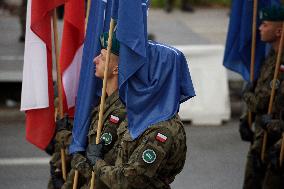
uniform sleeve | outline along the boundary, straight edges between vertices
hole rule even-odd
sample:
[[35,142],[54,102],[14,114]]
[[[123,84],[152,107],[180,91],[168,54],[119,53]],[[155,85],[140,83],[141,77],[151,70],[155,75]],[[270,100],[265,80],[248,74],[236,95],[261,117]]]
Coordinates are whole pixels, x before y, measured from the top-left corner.
[[282,137],[283,127],[283,123],[284,125],[283,121],[279,120],[272,120],[272,122],[267,126],[268,140],[269,143],[272,144],[276,143],[278,139]]
[[251,112],[256,112],[261,111],[261,112],[265,110],[267,111],[268,107],[269,99],[269,95],[265,94],[267,93],[262,93],[257,95],[251,92],[248,92],[244,94],[243,98],[246,104],[247,104],[248,110],[253,111]]
[[71,144],[72,138],[72,132],[68,130],[63,130],[61,131],[60,131],[57,133],[55,138],[56,142],[58,142],[61,146],[66,147],[67,147]]
[[255,97],[254,93],[250,92],[246,92],[245,94],[244,92],[243,99],[245,102],[249,110],[255,112],[256,100],[256,95]]
[[71,163],[71,168],[74,169],[78,170],[79,173],[86,178],[90,178],[89,177],[91,174],[92,168],[88,161],[86,157],[78,153],[75,153],[72,158]]
[[[111,149],[114,143],[117,139],[117,129],[122,121],[125,120],[126,114],[126,112],[124,108],[122,109],[117,109],[112,112],[106,117],[105,117],[103,121],[104,121],[103,127],[101,135],[101,139],[109,140],[111,141],[105,141],[106,147],[107,149]],[[90,140],[89,142],[93,144],[96,142],[97,130],[97,125],[93,125],[92,128],[89,133]],[[96,124],[99,122],[95,122],[92,124]]]
[[[171,149],[172,139],[164,132],[154,131],[149,134],[139,139],[139,144],[130,156],[127,163],[121,165],[113,166],[109,166],[105,161],[101,160],[97,162],[95,169],[101,181],[102,181],[109,187],[114,189],[121,188],[146,188],[151,183],[151,179],[156,179],[157,173],[160,167],[167,159],[169,150]],[[159,132],[160,140],[159,142],[156,138]],[[119,158],[124,159],[123,154]],[[127,142],[122,140],[122,143]]]

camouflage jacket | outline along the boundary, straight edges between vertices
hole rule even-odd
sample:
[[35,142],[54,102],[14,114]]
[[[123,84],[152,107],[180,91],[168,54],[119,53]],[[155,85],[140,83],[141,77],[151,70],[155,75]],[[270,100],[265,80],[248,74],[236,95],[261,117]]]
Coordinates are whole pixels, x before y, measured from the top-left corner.
[[168,189],[178,173],[180,173],[185,163],[187,147],[186,144],[186,134],[182,123],[178,115],[177,115],[169,120],[158,123],[147,129],[139,138],[132,140],[127,128],[127,122],[124,122],[124,125],[118,129],[118,137],[120,142],[117,147],[118,149],[118,156],[114,166],[111,165],[103,160],[98,160],[95,167],[96,172],[99,176],[101,181],[102,181],[110,188],[115,189],[119,188],[123,189],[142,188],[147,188],[152,189],[156,188],[163,189]]
[[[126,111],[125,107],[119,98],[118,91],[117,91],[107,98],[105,102],[105,106],[103,116],[103,127],[101,135],[101,139],[105,141],[104,152],[105,150],[104,160],[110,164],[114,164],[116,157],[117,151],[114,147],[117,142],[117,130],[125,119],[126,115]],[[91,165],[87,161],[86,157],[80,154],[75,154],[72,160],[72,167],[76,167],[75,165],[78,164],[81,166],[77,166],[77,170],[79,171],[81,177],[85,177],[80,179],[78,183],[79,187],[84,188],[88,188],[89,183],[91,176],[92,169]],[[99,106],[94,108],[92,115],[92,119],[88,135],[88,140],[89,144],[96,142],[97,130],[99,114]],[[72,170],[70,175],[71,179],[67,178],[67,182],[65,183],[63,188],[71,188],[66,186],[72,186],[73,183],[74,170]],[[97,179],[96,180],[96,189],[107,188],[106,186]]]
[[[282,136],[282,132],[284,132],[284,81],[282,81],[276,95],[274,105],[275,105],[274,109],[275,109],[278,111],[276,115],[275,113],[273,117],[272,123],[268,125],[268,131],[267,129],[268,135],[268,141],[269,141],[271,145],[275,143],[275,141],[281,138]],[[284,75],[283,71],[282,73],[281,71],[280,74]]]
[[[272,50],[267,57],[263,65],[262,64],[260,75],[257,81],[256,88],[255,86],[254,92],[245,92],[243,98],[247,105],[249,110],[257,114],[265,114],[268,112],[268,108],[271,91],[272,86],[272,82],[274,75],[277,56],[277,54]],[[279,72],[278,77],[277,85],[279,89],[279,84],[283,81],[284,78],[283,73]],[[273,112],[280,112],[274,108]],[[282,61],[281,64],[284,64],[284,60],[282,57]],[[278,89],[276,89],[276,95],[278,90]]]
[[61,148],[63,148],[65,152],[66,167],[68,172],[70,169],[70,160],[71,158],[68,151],[68,146],[70,145],[72,138],[72,134],[73,120],[70,120],[70,128],[67,129],[69,130],[62,130],[55,134],[55,149],[50,161],[50,164],[60,170],[61,170],[62,163],[61,162]]
[[[261,68],[261,71],[255,87],[254,92],[245,92],[243,98],[247,105],[248,109],[256,115],[255,120],[255,129],[254,142],[251,148],[259,154],[261,149],[262,144],[263,134],[263,129],[259,126],[261,123],[261,115],[268,113],[269,102],[271,93],[272,82],[274,75],[277,57],[277,55],[272,49]],[[284,94],[284,74],[280,71],[277,79],[276,86],[275,95],[272,112],[271,114],[273,119],[278,119],[280,110],[284,107],[284,105],[282,98]],[[284,65],[284,61],[283,57],[280,63]]]
[[[58,131],[60,132],[56,133],[55,138],[56,143],[57,143],[62,147],[64,148],[67,154],[69,154],[69,151],[68,150],[72,140],[72,128],[70,130],[66,130]],[[73,128],[73,124],[72,122],[72,126]]]

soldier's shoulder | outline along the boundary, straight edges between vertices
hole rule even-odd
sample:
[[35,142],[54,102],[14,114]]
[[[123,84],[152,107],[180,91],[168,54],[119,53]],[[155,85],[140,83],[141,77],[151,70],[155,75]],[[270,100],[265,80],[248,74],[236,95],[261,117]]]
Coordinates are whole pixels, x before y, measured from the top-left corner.
[[171,118],[153,125],[152,128],[154,130],[160,130],[164,132],[168,132],[172,135],[174,136],[178,134],[185,129],[184,128],[182,121],[178,115],[178,113]]
[[150,142],[154,143],[160,146],[169,147],[172,145],[175,139],[179,134],[179,130],[173,123],[171,120],[166,120],[153,125],[149,128],[146,131],[142,136],[143,139],[141,140],[146,140]]
[[155,139],[155,140],[159,140],[164,141],[164,138],[171,145],[181,140],[185,141],[186,139],[186,135],[183,124],[181,120],[177,114],[170,119],[160,122],[156,124],[151,127],[148,135]]

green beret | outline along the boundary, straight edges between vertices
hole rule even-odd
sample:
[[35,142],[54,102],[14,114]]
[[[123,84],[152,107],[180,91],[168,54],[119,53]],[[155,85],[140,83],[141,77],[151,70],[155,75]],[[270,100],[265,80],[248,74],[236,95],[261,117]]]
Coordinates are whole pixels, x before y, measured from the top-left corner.
[[263,21],[276,21],[274,22],[284,21],[284,7],[282,6],[271,6],[273,7],[269,7],[263,8],[260,12],[260,19]]
[[[119,56],[119,52],[120,44],[116,37],[116,33],[114,31],[112,38],[112,45],[111,52],[116,55]],[[109,34],[110,33],[106,32],[104,33],[100,36],[101,47],[104,49],[107,49],[108,40]]]

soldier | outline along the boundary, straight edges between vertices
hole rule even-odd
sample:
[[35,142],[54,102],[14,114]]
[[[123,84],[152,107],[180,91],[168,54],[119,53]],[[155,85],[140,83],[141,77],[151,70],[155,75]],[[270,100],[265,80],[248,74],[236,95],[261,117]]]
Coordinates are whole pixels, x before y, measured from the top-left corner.
[[[113,189],[120,188],[126,189],[135,188],[170,188],[170,184],[174,181],[176,175],[180,173],[185,163],[187,147],[186,144],[186,135],[183,124],[180,119],[176,109],[172,117],[164,121],[160,121],[142,130],[142,134],[135,138],[130,135],[130,131],[126,120],[118,130],[118,138],[119,142],[118,155],[114,166],[103,160],[102,145],[90,145],[86,154],[87,158],[95,168],[95,171],[101,181],[103,181],[108,187]],[[164,45],[158,44],[157,45],[153,44],[152,47],[157,49],[161,49],[165,52],[171,52],[163,55],[168,58],[179,56],[180,52]],[[187,86],[180,86],[177,80],[172,81],[177,88],[182,87],[191,88]],[[182,72],[189,72],[185,69],[179,69],[178,73],[182,76]],[[160,72],[158,66],[153,66]],[[156,57],[161,56],[158,53]],[[171,79],[164,74],[162,75]],[[155,77],[157,81],[160,79]],[[155,61],[150,63],[156,63]]]
[[[108,75],[106,92],[108,96],[106,100],[103,118],[103,128],[102,132],[101,139],[103,143],[102,147],[104,156],[104,160],[110,164],[114,164],[116,158],[117,150],[117,132],[126,116],[126,112],[125,107],[121,101],[118,94],[118,65],[119,47],[119,43],[114,34],[113,37],[111,53],[108,71]],[[85,156],[84,157],[85,153],[74,153],[71,164],[72,168],[69,174],[66,182],[63,186],[62,189],[72,188],[75,170],[79,170],[79,177],[78,186],[81,188],[89,188],[91,176],[92,168]],[[103,79],[104,77],[104,71],[107,52],[106,49],[107,47],[108,33],[104,33],[101,38],[101,43],[102,47],[101,54],[95,57],[94,62],[96,66],[96,77]],[[92,120],[89,131],[88,138],[88,143],[87,147],[96,143],[97,128],[99,115],[99,105],[94,110],[92,114]],[[109,188],[98,180],[96,182],[96,189],[106,189]]]
[[[254,126],[254,133],[248,130],[249,128],[247,119],[241,120],[240,129],[241,138],[253,142],[248,153],[243,188],[246,189],[255,189],[262,188],[262,185],[265,173],[267,162],[262,162],[261,157],[261,152],[263,137],[263,115],[267,114],[271,90],[272,82],[274,74],[276,62],[276,59],[280,41],[282,29],[282,23],[284,20],[284,14],[283,7],[270,7],[262,10],[261,15],[262,24],[259,28],[261,37],[261,40],[270,44],[272,48],[261,68],[260,75],[254,85],[249,83],[246,88],[243,94],[243,98],[248,108],[253,114]],[[278,118],[280,110],[279,110],[276,102],[274,102],[272,114],[272,119]],[[283,75],[279,73],[276,83],[277,88],[276,91],[276,95],[279,91],[278,88],[283,79]],[[283,57],[281,62],[283,65]]]

